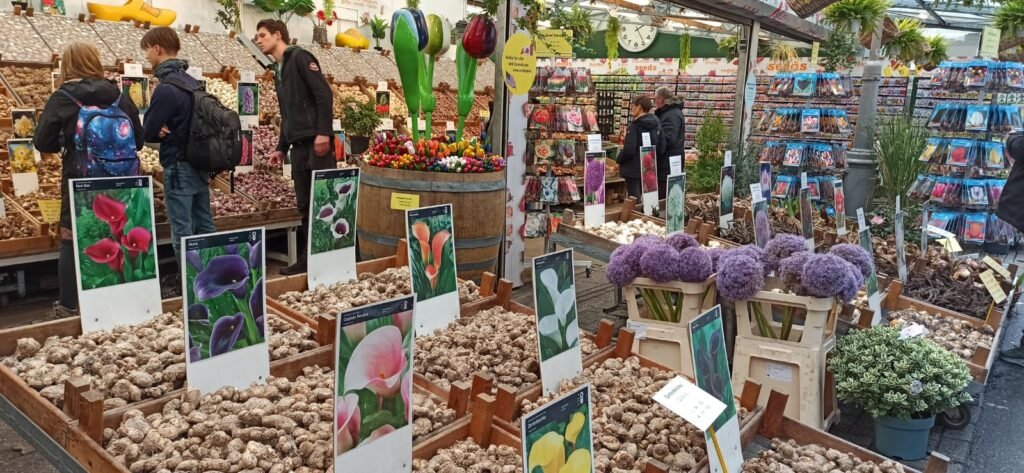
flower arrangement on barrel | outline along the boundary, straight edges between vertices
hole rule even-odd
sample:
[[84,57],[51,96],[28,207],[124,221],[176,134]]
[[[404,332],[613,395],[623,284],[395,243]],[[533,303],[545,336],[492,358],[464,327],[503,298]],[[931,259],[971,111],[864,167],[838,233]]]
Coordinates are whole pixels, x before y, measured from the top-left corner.
[[261,343],[265,340],[264,286],[262,241],[252,245],[244,243],[185,251],[186,287],[190,301],[196,301],[187,308],[188,325],[189,360],[195,362]]
[[362,158],[364,162],[372,166],[386,168],[433,172],[464,173],[480,173],[501,172],[505,166],[505,160],[499,156],[487,154],[478,140],[466,140],[451,142],[444,137],[438,137],[430,140],[422,139],[415,142],[411,139],[400,136],[389,136],[373,140],[368,151]]
[[156,277],[156,260],[153,234],[152,196],[148,187],[84,192],[82,199],[83,205],[78,207],[75,221],[77,242],[80,255],[80,276],[83,289],[92,289],[151,279]]

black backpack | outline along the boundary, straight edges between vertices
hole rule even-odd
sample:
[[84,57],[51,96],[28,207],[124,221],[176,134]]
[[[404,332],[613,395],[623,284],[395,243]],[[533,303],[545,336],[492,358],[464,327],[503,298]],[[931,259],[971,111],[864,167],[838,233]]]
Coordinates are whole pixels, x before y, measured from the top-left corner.
[[164,82],[192,94],[193,102],[188,140],[184,159],[198,171],[214,173],[233,170],[241,161],[242,154],[241,129],[240,119],[236,111],[227,108],[214,96],[207,93],[199,87],[194,89],[174,78],[169,78]]

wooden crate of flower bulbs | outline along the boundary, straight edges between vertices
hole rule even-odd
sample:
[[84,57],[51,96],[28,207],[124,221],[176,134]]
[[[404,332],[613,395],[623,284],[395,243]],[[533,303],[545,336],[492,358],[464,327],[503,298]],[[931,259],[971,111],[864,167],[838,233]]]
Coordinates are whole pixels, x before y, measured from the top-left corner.
[[[694,236],[704,245],[730,248],[740,246],[737,242],[715,236],[718,225],[706,222],[698,216],[691,218],[689,201],[687,203],[685,216],[687,220],[683,231]],[[648,216],[642,213],[642,209],[635,198],[630,197],[625,200],[621,209],[624,215],[627,209],[630,213],[629,220],[634,220],[639,218],[665,226],[666,222],[662,216],[666,215],[665,207],[666,203],[665,199],[660,200],[658,204],[658,216]],[[742,212],[742,207],[737,206],[737,212]]]
[[480,471],[521,471],[523,463],[521,439],[494,422],[496,403],[494,396],[481,393],[474,397],[470,414],[442,429],[426,441],[415,444],[413,451],[413,471],[429,472],[452,471],[470,471],[474,468],[484,468]]
[[[887,316],[883,319],[883,323],[898,324],[921,324],[930,331],[926,336],[965,359],[975,381],[985,385],[998,351],[992,349],[1000,343],[1003,333],[1003,324],[1006,317],[1005,311],[990,305],[987,309],[987,317],[983,319],[951,310],[911,298],[904,294],[905,283],[899,280],[893,280],[883,300],[883,309],[887,310]],[[1011,283],[996,276],[1009,301],[1013,299],[1015,290]],[[1010,265],[1010,274],[1014,276],[1017,272],[1016,265]]]
[[[703,433],[656,403],[652,397],[669,380],[682,374],[632,351],[635,333],[628,329],[620,329],[614,347],[584,362],[584,375],[570,381],[563,381],[561,388],[562,394],[586,382],[592,385],[591,401],[593,408],[594,472],[608,473],[614,468],[635,469],[648,472],[686,471],[691,472],[706,471],[708,466]],[[521,433],[521,417],[527,413],[558,397],[558,395],[543,396],[541,386],[536,386],[522,396],[518,403],[496,402],[495,421],[499,428],[512,432],[517,438]],[[755,406],[756,396],[748,403],[739,403],[741,436],[748,437],[753,434],[754,421],[761,416],[761,410]],[[652,439],[666,431],[673,438],[684,439],[677,442],[662,443]],[[601,322],[602,328],[612,329],[612,323],[606,320]],[[658,433],[653,437],[644,433]]]
[[[98,398],[97,414],[117,413],[184,393],[186,347],[180,298],[164,300],[163,307],[165,313],[139,325],[122,327],[83,335],[80,316],[34,324],[0,331],[0,394],[62,446],[80,413],[77,395],[90,390]],[[317,352],[332,353],[332,348],[317,345],[313,331],[283,314],[270,310],[267,323],[270,335],[267,339],[271,349],[272,366],[290,365],[294,359]],[[140,356],[160,362],[131,365]]]
[[50,233],[50,225],[41,223],[38,219],[15,203],[13,199],[4,194],[0,194],[0,199],[3,199],[6,210],[6,218],[0,219],[0,258],[20,256],[46,252],[55,249],[58,241],[55,236]]

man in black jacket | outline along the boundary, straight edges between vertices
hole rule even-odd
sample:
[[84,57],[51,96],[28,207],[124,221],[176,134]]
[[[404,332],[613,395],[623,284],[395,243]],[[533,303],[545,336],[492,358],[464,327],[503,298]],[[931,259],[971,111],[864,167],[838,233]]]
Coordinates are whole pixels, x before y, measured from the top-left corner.
[[275,78],[281,117],[281,130],[277,150],[272,153],[269,161],[273,164],[281,164],[290,148],[291,176],[295,186],[297,206],[302,218],[302,224],[298,231],[298,262],[281,270],[281,275],[295,275],[306,271],[307,242],[309,223],[309,206],[312,176],[314,170],[335,168],[335,161],[331,144],[333,101],[332,91],[321,71],[318,61],[311,53],[297,46],[289,46],[290,38],[285,24],[279,20],[265,19],[257,24],[257,42],[262,52],[275,59]]
[[[1024,231],[1024,134],[1014,133],[1006,139],[1006,152],[1013,161],[1013,165],[997,205],[996,215],[1020,231]],[[1013,349],[1005,350],[1000,353],[1000,358],[1007,362],[1024,366],[1024,334],[1022,337],[1019,346]]]
[[675,156],[683,158],[685,149],[685,124],[682,106],[681,97],[675,96],[668,87],[659,87],[655,93],[656,114],[661,125],[664,142],[663,149],[659,149],[657,163],[658,167],[659,199],[664,199],[666,195],[667,177],[670,173],[670,157]]
[[653,101],[648,97],[642,96],[634,99],[631,104],[631,112],[633,119],[628,126],[624,143],[615,160],[620,166],[620,176],[625,178],[628,196],[635,197],[639,202],[642,194],[641,171],[641,158],[640,149],[643,144],[643,133],[649,134],[651,146],[661,149],[663,141],[660,124],[656,116],[650,113],[653,108]]

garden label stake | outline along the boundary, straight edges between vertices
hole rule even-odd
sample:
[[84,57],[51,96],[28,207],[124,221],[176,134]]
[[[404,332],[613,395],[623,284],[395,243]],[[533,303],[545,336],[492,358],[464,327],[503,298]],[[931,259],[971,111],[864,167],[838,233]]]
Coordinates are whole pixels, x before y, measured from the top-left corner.
[[689,322],[694,376],[697,386],[723,403],[725,408],[704,432],[709,452],[714,449],[716,456],[708,455],[711,472],[740,472],[744,460],[740,439],[739,420],[732,388],[728,355],[726,348],[722,321],[721,306],[718,305]]
[[460,310],[457,283],[457,273],[453,214],[451,204],[406,210],[406,237],[408,242],[409,264],[413,292],[416,296],[416,335],[426,335],[443,328],[459,318]]
[[72,179],[69,184],[71,197],[70,209],[77,276],[76,280],[83,333],[99,330],[109,330],[119,325],[140,323],[162,314],[158,267],[157,263],[152,182],[149,176],[127,177]]
[[411,409],[413,372],[414,314],[414,296],[410,295],[348,310],[340,313],[337,319],[336,337],[334,346],[335,374],[334,473],[379,471],[384,472],[407,473],[412,471],[412,450],[413,438]]
[[532,472],[538,469],[548,472],[585,473],[593,472],[593,447],[591,403],[591,384],[585,384],[523,416],[521,423],[521,436],[524,467],[523,471]]
[[600,151],[586,153],[585,157],[584,188],[584,224],[589,227],[597,227],[603,225],[605,221],[605,152]]
[[[656,147],[647,145],[640,148],[641,166],[642,200],[644,215],[653,215],[655,210],[658,206],[658,188]],[[649,137],[646,141],[649,141]]]
[[308,285],[311,289],[321,285],[329,285],[341,282],[353,281],[357,278],[355,249],[358,197],[359,169],[329,169],[314,171],[310,192],[311,199],[307,245],[306,251],[308,256]]
[[569,248],[564,250],[533,258],[533,289],[536,312],[540,361],[540,369],[544,394],[548,395],[559,392],[559,386],[563,380],[571,380],[583,372],[579,325],[573,262],[573,250]]
[[227,386],[243,389],[254,383],[266,382],[270,372],[266,320],[264,228],[260,227],[182,238],[181,261],[183,289],[182,296],[185,317],[184,328],[187,353],[186,368],[188,385],[206,394]]

